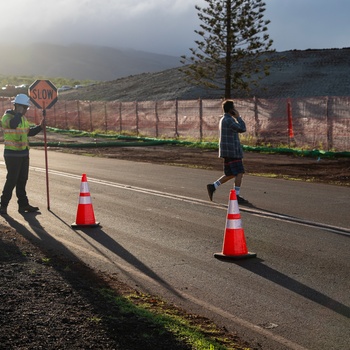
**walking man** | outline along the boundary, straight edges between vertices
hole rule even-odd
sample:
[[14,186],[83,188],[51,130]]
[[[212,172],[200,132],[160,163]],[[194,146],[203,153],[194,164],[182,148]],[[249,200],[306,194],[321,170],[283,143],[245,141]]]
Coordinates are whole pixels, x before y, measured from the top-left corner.
[[26,192],[26,184],[28,179],[29,169],[29,147],[28,136],[34,136],[42,130],[42,124],[31,127],[25,115],[30,105],[30,98],[24,94],[18,94],[12,102],[14,105],[14,109],[6,110],[1,121],[4,134],[4,157],[7,171],[7,175],[1,198],[0,214],[7,215],[7,208],[12,196],[13,189],[16,188],[16,193],[18,200],[18,211],[21,213],[38,211],[39,207],[34,207],[29,204]]
[[220,121],[219,126],[220,135],[219,144],[219,157],[224,159],[224,175],[223,175],[213,183],[207,185],[207,189],[210,200],[213,201],[213,195],[217,188],[221,185],[234,178],[234,186],[239,204],[247,204],[249,202],[240,196],[240,192],[244,170],[242,158],[243,158],[243,150],[240,142],[239,133],[242,133],[246,131],[246,127],[245,123],[236,109],[232,100],[227,100],[223,102],[223,110],[224,114]]

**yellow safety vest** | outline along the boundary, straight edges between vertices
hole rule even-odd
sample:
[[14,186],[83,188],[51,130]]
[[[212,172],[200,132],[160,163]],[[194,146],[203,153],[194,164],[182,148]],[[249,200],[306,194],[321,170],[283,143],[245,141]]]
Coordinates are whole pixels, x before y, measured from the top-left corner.
[[21,118],[21,122],[16,129],[10,128],[10,122],[14,117],[14,115],[10,113],[6,113],[2,118],[1,123],[2,121],[2,125],[4,136],[4,141],[5,149],[9,150],[18,151],[22,151],[29,148],[28,136],[29,128],[29,124],[27,120],[23,115]]

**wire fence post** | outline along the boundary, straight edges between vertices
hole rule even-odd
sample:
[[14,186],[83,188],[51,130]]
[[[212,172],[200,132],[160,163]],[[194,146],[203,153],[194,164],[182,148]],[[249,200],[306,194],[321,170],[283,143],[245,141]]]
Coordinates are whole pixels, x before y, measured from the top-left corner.
[[175,137],[179,137],[178,128],[178,99],[176,99],[175,102]]
[[90,132],[94,131],[93,130],[92,115],[92,110],[91,101],[89,101],[89,109],[90,125]]
[[119,132],[121,135],[122,131],[122,102],[119,102]]
[[104,105],[105,123],[104,122],[105,126],[105,131],[107,134],[108,128],[108,119],[107,106],[107,102],[105,102]]
[[326,99],[326,114],[327,134],[327,149],[328,151],[333,148],[333,120],[332,113],[331,113],[333,109],[333,103],[332,98],[327,96]]
[[54,114],[55,125],[57,125],[56,114],[56,107],[54,104],[53,108]]
[[203,140],[203,101],[200,97],[199,102],[199,118],[200,126],[199,130],[200,136],[200,142],[204,141]]
[[158,107],[158,101],[155,101],[155,111],[156,123],[155,127],[156,131],[156,139],[159,135],[159,122]]
[[67,102],[65,101],[64,105],[65,109],[64,107],[65,111],[65,120],[66,128],[68,131],[68,117],[67,106]]
[[80,116],[79,101],[78,99],[77,102],[77,108],[78,124],[78,130],[81,130],[81,125]]
[[260,127],[259,121],[258,108],[258,102],[256,97],[254,96],[253,100],[254,102],[254,119],[255,123],[254,130],[256,140],[258,140]]
[[135,104],[136,121],[136,132],[138,138],[139,135],[139,122],[138,107],[138,101],[136,101]]

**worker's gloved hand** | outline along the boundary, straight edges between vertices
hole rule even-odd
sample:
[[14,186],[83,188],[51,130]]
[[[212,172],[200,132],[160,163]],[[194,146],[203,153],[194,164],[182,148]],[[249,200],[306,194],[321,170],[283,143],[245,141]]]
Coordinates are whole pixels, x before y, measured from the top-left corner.
[[16,112],[14,116],[10,121],[10,128],[15,129],[16,129],[21,122],[21,120],[22,114],[18,112]]

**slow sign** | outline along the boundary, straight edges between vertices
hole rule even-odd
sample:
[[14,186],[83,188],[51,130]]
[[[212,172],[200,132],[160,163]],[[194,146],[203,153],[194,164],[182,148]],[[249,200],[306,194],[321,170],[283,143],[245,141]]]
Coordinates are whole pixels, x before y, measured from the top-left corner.
[[57,88],[48,80],[36,80],[29,88],[29,96],[32,102],[36,107],[44,110],[52,107],[57,101]]

